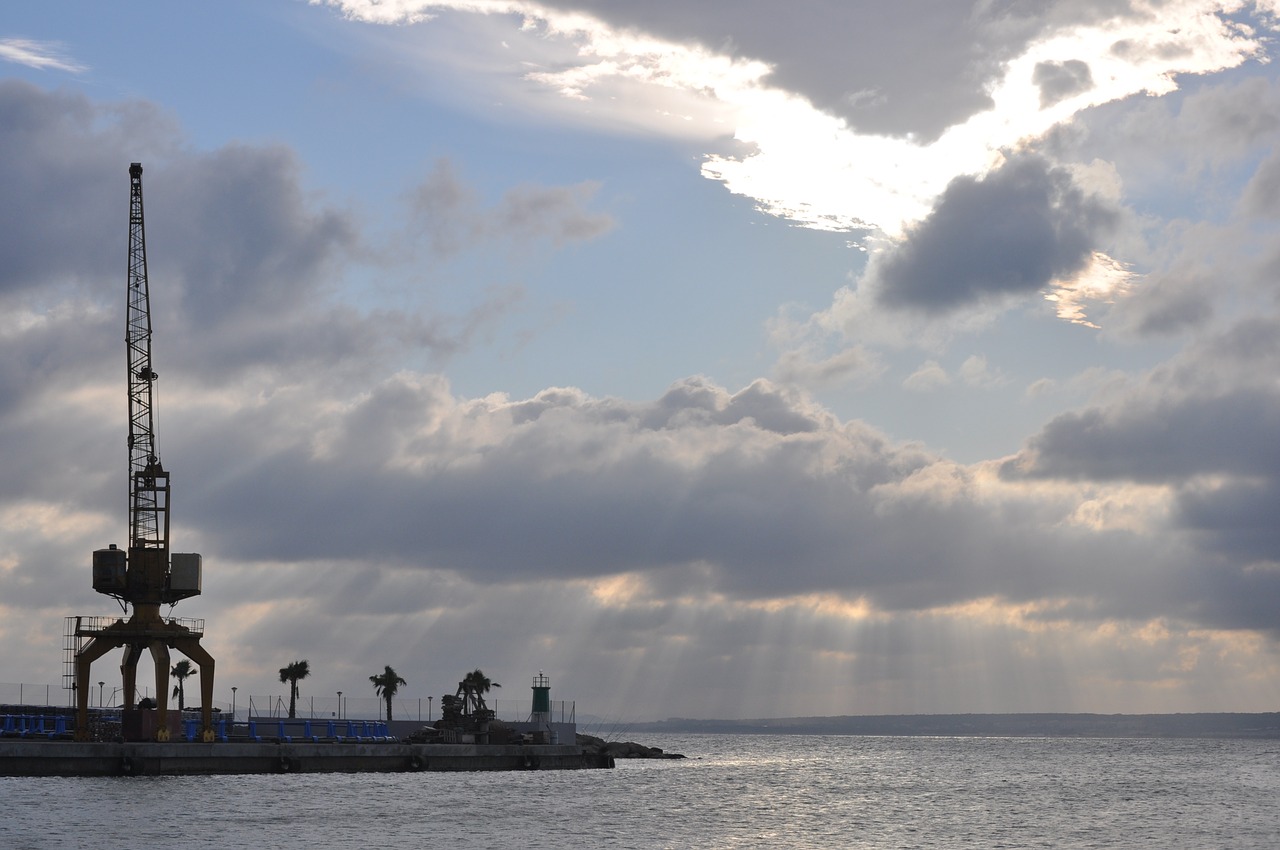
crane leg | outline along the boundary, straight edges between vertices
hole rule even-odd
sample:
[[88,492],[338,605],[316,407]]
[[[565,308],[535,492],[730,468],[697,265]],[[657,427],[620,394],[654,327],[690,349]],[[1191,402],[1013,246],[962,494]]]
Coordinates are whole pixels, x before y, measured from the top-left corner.
[[92,663],[119,645],[118,643],[98,637],[91,640],[75,657],[76,687],[77,707],[75,737],[77,741],[89,741],[88,714],[88,706],[90,691],[90,676]]
[[173,646],[197,664],[200,678],[202,723],[201,740],[205,742],[211,742],[216,738],[212,723],[212,710],[215,669],[215,660],[200,644],[198,638],[187,638],[173,640]]
[[129,710],[134,709],[136,704],[136,679],[137,665],[143,648],[135,643],[127,643],[125,647],[124,657],[121,664],[122,682],[125,694],[124,709]]
[[157,691],[155,740],[159,742],[169,741],[170,733],[167,721],[168,705],[169,657],[168,645],[160,641],[155,641],[150,644],[149,648],[153,658],[155,670],[155,680]]

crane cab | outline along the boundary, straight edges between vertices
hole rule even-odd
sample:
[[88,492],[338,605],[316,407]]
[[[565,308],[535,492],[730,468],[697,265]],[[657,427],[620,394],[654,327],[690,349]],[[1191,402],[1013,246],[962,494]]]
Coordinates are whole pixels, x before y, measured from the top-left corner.
[[93,551],[93,589],[100,593],[117,596],[123,594],[127,588],[127,557],[125,551],[118,548],[114,543],[107,548]]
[[197,553],[172,553],[168,580],[165,597],[165,602],[175,602],[181,599],[199,595],[201,591],[202,567],[202,556]]

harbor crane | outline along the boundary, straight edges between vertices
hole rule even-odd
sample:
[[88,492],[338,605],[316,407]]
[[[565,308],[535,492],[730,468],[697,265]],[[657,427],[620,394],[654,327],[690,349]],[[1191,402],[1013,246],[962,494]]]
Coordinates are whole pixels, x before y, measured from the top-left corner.
[[215,736],[211,717],[215,661],[201,645],[203,620],[164,619],[159,608],[201,593],[201,555],[170,552],[170,482],[156,449],[153,387],[159,375],[152,368],[151,349],[152,330],[146,256],[141,163],[131,163],[129,170],[131,188],[129,223],[126,340],[128,374],[129,536],[127,551],[113,545],[93,552],[93,590],[116,598],[127,613],[132,608],[129,619],[76,618],[74,633],[77,643],[74,660],[78,739],[87,740],[91,664],[116,647],[125,649],[121,666],[126,717],[135,710],[137,665],[142,652],[149,649],[155,666],[156,708],[151,736],[157,741],[169,741],[171,732],[168,716],[169,649],[177,649],[199,667],[202,721],[200,741],[213,741]]

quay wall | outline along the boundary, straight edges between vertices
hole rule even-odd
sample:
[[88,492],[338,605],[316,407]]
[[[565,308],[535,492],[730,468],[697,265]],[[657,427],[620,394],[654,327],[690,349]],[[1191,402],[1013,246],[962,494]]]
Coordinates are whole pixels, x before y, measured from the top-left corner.
[[192,742],[82,743],[66,741],[0,740],[0,776],[114,776],[269,774],[293,773],[529,770],[605,768],[613,766],[612,759],[584,752],[574,745],[501,745],[372,743],[206,743]]

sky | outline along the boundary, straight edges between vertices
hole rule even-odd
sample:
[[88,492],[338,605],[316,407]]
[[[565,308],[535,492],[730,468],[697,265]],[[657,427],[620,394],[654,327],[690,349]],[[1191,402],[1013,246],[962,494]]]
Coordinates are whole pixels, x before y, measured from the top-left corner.
[[[130,162],[143,163],[158,451],[172,478],[173,550],[203,554],[203,594],[174,606],[172,616],[205,619],[204,647],[217,659],[216,700],[283,693],[278,669],[308,659],[301,695],[374,695],[367,677],[394,666],[409,699],[449,693],[478,666],[516,700],[539,670],[580,715],[616,721],[901,713],[1274,711],[1280,703],[1280,98],[1278,0],[999,0],[614,2],[610,0],[231,0],[201,3],[56,1],[7,7],[0,26],[0,683],[62,683],[64,617],[120,613],[91,587],[90,553],[127,537],[127,406],[123,349]],[[94,666],[115,687],[117,658]]]

